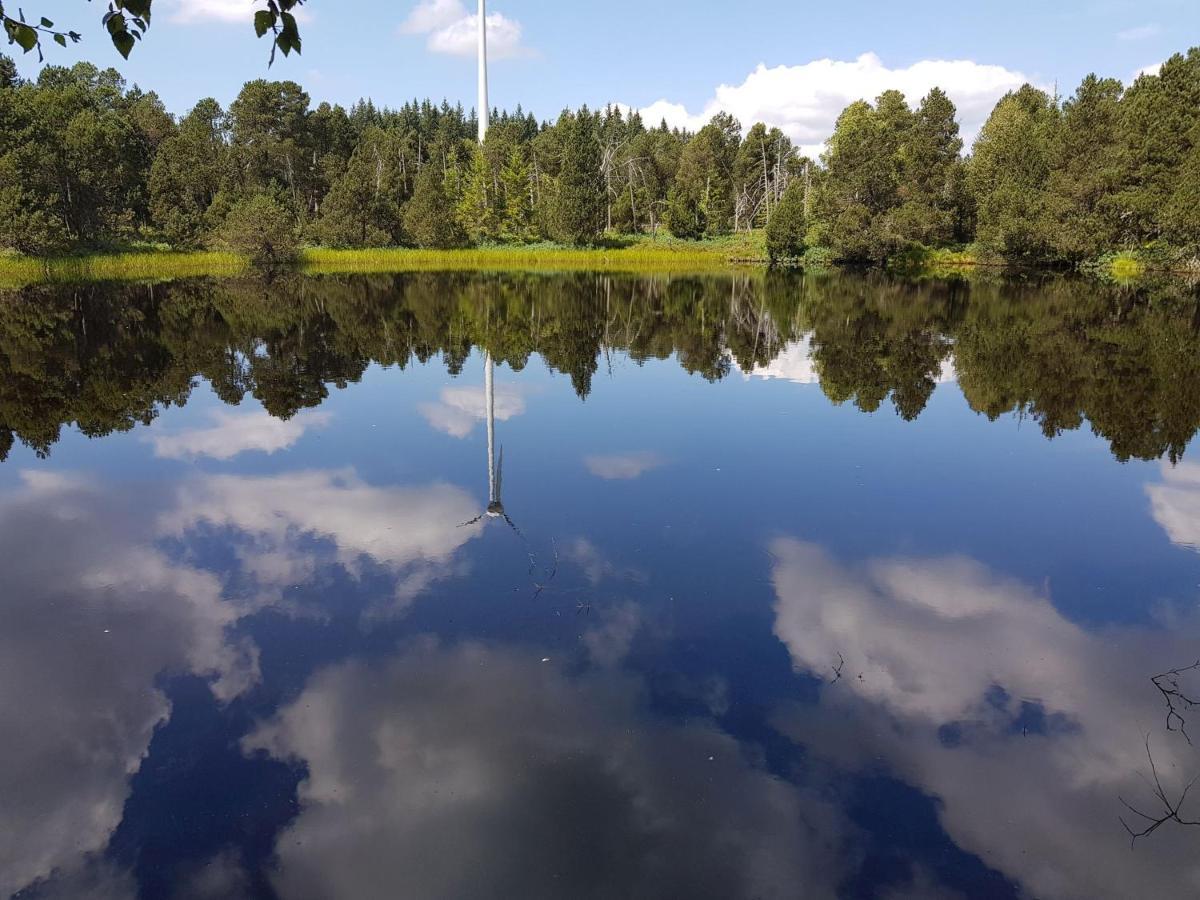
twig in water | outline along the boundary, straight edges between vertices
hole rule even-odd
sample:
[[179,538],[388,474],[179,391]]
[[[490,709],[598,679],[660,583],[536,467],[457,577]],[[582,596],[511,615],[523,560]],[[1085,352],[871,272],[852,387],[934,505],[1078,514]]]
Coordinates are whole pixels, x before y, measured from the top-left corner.
[[1185,673],[1200,669],[1200,660],[1190,666],[1174,669],[1152,677],[1152,682],[1162,695],[1167,706],[1167,731],[1179,731],[1191,745],[1192,741],[1186,730],[1187,720],[1180,710],[1190,710],[1200,702],[1186,694],[1179,684],[1179,677]]
[[1177,801],[1173,803],[1169,800],[1160,780],[1150,747],[1149,735],[1147,734],[1145,744],[1152,775],[1154,795],[1162,805],[1164,812],[1160,815],[1151,815],[1136,808],[1119,796],[1121,803],[1132,813],[1148,824],[1140,831],[1136,831],[1126,822],[1124,817],[1120,817],[1120,821],[1131,838],[1131,847],[1136,844],[1137,839],[1148,836],[1165,824],[1172,821],[1185,826],[1200,826],[1200,821],[1184,819],[1181,815],[1182,808],[1192,787],[1200,780],[1199,775],[1186,785]]

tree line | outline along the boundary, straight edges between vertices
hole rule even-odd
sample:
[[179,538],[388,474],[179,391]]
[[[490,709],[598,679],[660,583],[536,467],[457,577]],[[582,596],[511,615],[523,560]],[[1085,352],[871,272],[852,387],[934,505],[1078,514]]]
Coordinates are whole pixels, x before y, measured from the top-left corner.
[[674,357],[686,371],[713,381],[771,364],[792,341],[805,340],[822,390],[830,400],[873,412],[889,403],[905,420],[921,415],[950,359],[970,408],[992,419],[1015,412],[1034,421],[1048,438],[1089,425],[1119,459],[1180,459],[1200,424],[1200,297],[1181,281],[1098,290],[1094,283],[1077,279],[901,282],[875,273],[814,275],[787,270],[735,277],[637,278],[628,276],[419,274],[345,278],[284,277],[266,286],[259,280],[192,280],[163,285],[41,286],[0,294],[0,461],[18,441],[46,455],[66,425],[96,437],[150,423],[166,407],[184,405],[201,377],[225,403],[235,405],[252,395],[273,415],[285,419],[323,403],[332,391],[358,381],[372,364],[403,368],[437,359],[457,375],[474,349],[486,349],[499,362],[520,371],[536,353],[586,398],[610,351],[625,352],[636,362]]
[[521,110],[494,113],[486,144],[477,145],[475,114],[449,104],[413,101],[398,109],[318,104],[294,81],[248,82],[228,109],[207,98],[177,121],[154,93],[128,87],[117,72],[85,64],[44,67],[35,82],[19,79],[12,61],[0,55],[0,247],[37,255],[155,240],[182,249],[224,244],[287,254],[302,242],[333,247],[417,246],[435,248],[544,241],[587,246],[612,235],[660,234],[695,240],[764,227],[773,258],[797,257],[813,249],[837,261],[880,262],[915,248],[963,247],[1014,260],[1078,262],[1124,248],[1187,261],[1200,254],[1200,49],[1191,49],[1128,85],[1090,75],[1065,101],[1029,84],[1001,98],[966,156],[953,102],[937,87],[913,105],[897,90],[846,107],[819,161],[803,157],[783,131],[758,123],[748,129],[724,112],[692,134],[617,108],[567,110],[550,123]]

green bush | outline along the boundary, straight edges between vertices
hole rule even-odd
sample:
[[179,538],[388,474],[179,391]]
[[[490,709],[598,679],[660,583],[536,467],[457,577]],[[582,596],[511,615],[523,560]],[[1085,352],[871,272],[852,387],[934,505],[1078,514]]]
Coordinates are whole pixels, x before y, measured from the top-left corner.
[[265,194],[234,202],[220,231],[221,242],[231,250],[247,257],[253,266],[262,269],[273,269],[293,263],[299,255],[300,246],[294,221],[289,211],[275,199]]

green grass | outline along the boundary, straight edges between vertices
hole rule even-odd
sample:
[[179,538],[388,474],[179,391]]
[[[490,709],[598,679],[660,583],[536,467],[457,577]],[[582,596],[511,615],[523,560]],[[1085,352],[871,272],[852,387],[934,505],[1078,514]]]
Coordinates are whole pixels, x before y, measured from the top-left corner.
[[1139,278],[1147,272],[1147,266],[1136,254],[1129,252],[1121,252],[1113,256],[1109,261],[1109,272],[1116,281],[1125,281]]
[[[501,246],[445,251],[395,248],[355,250],[307,249],[301,253],[297,269],[307,274],[327,274],[481,270],[656,272],[706,272],[765,263],[765,244],[761,232],[701,241],[683,241],[668,237],[655,239],[648,237],[612,238],[599,248],[571,248],[557,245]],[[166,280],[198,276],[235,276],[250,270],[247,261],[233,252],[131,252],[42,259],[18,256],[0,256],[0,287],[14,288],[33,284],[125,280]]]
[[20,256],[0,256],[0,287],[17,287],[34,284],[119,280],[166,280],[198,276],[229,276],[245,273],[247,262],[236,254],[212,251],[199,252],[133,252],[76,256],[45,259]]

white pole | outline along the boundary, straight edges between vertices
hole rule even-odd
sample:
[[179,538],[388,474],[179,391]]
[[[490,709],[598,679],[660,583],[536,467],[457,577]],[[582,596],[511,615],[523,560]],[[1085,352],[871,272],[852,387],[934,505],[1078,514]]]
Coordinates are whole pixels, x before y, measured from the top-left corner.
[[489,125],[489,114],[487,56],[486,0],[479,0],[478,7],[478,92],[479,98],[478,121],[478,135],[480,144],[484,142]]
[[494,362],[490,352],[485,351],[485,410],[487,433],[489,490],[489,507],[499,502],[499,489],[495,458],[495,425],[494,402]]

